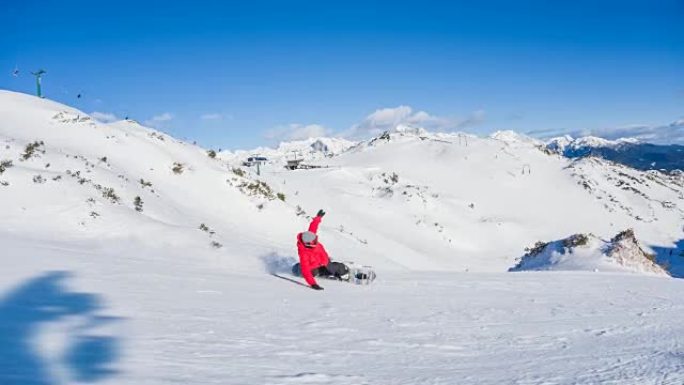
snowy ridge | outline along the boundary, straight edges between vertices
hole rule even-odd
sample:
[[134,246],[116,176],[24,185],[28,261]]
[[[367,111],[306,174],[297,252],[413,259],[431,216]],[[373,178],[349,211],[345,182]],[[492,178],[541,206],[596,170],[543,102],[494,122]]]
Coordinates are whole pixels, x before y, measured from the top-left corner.
[[[275,243],[264,247],[258,239],[259,231],[270,223],[269,216],[287,218],[294,217],[294,211],[275,197],[276,191],[269,194],[250,195],[246,187],[257,182],[248,177],[235,174],[229,165],[209,157],[206,151],[130,121],[107,124],[98,123],[82,112],[52,102],[18,94],[3,92],[0,96],[0,114],[2,118],[0,136],[3,146],[0,158],[12,164],[0,175],[2,194],[3,226],[18,234],[49,233],[69,238],[95,238],[130,239],[147,244],[172,244],[178,247],[201,248],[195,254],[215,254],[225,244],[240,244],[257,255],[271,252],[276,243],[288,244],[291,234],[285,229],[271,232]],[[224,221],[226,217],[252,218],[248,221]],[[33,143],[39,144],[30,156],[24,156]],[[255,215],[264,210],[268,215]],[[261,264],[254,260],[252,267]],[[199,229],[203,223],[208,229]]]
[[615,140],[610,140],[593,136],[589,136],[574,138],[568,135],[549,139],[546,143],[546,147],[551,150],[560,154],[573,154],[583,152],[587,152],[591,149],[602,148],[616,148],[628,144],[635,144],[641,142],[635,138],[622,138]]
[[[608,140],[591,136],[574,139],[567,135],[549,140],[544,146],[547,151],[571,158],[578,158],[590,156],[598,157],[622,164],[630,167],[642,170],[659,170],[671,172],[684,169],[684,146],[674,144],[666,145],[659,145],[648,143],[638,138],[623,138],[615,140]],[[678,125],[674,123],[670,127],[674,128]]]

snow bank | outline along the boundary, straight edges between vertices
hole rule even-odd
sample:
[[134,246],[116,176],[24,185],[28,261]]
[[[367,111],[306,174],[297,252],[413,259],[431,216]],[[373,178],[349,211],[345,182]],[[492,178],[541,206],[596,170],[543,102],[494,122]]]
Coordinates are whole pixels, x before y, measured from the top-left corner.
[[543,270],[615,271],[625,271],[667,276],[667,271],[655,262],[655,255],[645,252],[639,244],[634,234],[633,230],[629,229],[619,233],[609,241],[605,241],[592,234],[576,234],[564,239],[550,242],[537,242],[521,259],[516,266],[512,267],[509,271]]

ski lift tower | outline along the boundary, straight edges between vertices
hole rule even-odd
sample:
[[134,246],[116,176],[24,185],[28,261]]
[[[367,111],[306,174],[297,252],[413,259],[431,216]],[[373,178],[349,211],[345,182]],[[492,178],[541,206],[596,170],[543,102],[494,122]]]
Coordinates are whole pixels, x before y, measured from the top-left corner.
[[41,85],[41,79],[42,75],[46,73],[46,71],[42,69],[38,70],[40,71],[35,72],[31,72],[31,74],[35,76],[36,78],[37,96],[41,98],[44,96],[42,96]]
[[261,167],[261,157],[257,154],[253,155],[253,157],[256,160],[257,174],[259,176],[261,175],[260,171]]

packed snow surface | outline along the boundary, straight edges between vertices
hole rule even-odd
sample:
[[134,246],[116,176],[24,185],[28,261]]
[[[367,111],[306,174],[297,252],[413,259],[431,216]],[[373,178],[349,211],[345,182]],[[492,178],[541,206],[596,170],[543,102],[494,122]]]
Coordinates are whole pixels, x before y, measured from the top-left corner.
[[[680,319],[684,311],[683,280],[632,275],[570,272],[540,273],[385,272],[370,286],[355,286],[341,282],[323,281],[323,293],[261,272],[236,273],[214,261],[203,260],[187,254],[111,243],[55,243],[3,239],[4,250],[18,263],[6,264],[0,272],[2,313],[0,379],[10,384],[62,384],[87,375],[103,384],[427,384],[681,384],[684,380],[684,326]],[[89,341],[76,361],[67,354],[85,341]]]
[[[106,125],[71,107],[25,95],[0,91],[0,285],[0,384],[130,383],[275,384],[683,384],[684,380],[683,280],[615,269],[598,272],[581,263],[574,271],[508,272],[535,242],[562,239],[570,234],[592,233],[604,240],[631,227],[640,243],[673,277],[681,277],[684,246],[683,175],[640,171],[593,158],[571,160],[549,153],[538,141],[509,132],[485,139],[462,133],[435,133],[404,126],[373,139],[356,143],[330,138],[284,144],[272,150],[214,153],[127,120]],[[323,280],[324,292],[315,292],[287,273],[296,258],[295,237],[320,207],[327,210],[319,235],[333,259],[374,265],[379,277],[370,287]],[[299,156],[308,168],[289,171],[283,167],[290,156]],[[269,158],[259,169],[242,165],[252,154]]]

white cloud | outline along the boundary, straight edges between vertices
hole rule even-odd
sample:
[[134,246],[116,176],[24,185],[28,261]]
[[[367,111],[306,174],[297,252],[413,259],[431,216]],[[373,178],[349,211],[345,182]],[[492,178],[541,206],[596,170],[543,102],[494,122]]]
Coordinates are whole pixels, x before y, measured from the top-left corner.
[[641,141],[656,144],[661,144],[665,145],[672,144],[677,144],[684,145],[684,120],[679,120],[667,125],[652,126],[646,125],[631,125],[613,128],[590,129],[557,131],[542,131],[530,133],[545,138],[567,134],[574,137],[595,136],[610,140],[614,140],[622,138],[635,138]]
[[603,129],[591,131],[592,135],[603,137],[607,139],[616,139],[626,137],[633,137],[645,142],[657,144],[680,144],[684,145],[684,121],[681,120],[667,125],[657,126],[635,125],[610,129]]
[[95,111],[89,115],[93,118],[99,121],[104,123],[108,123],[120,120],[117,116],[111,113],[107,113]]
[[379,109],[369,115],[361,122],[348,130],[344,135],[350,137],[363,137],[377,135],[385,131],[392,129],[401,124],[412,126],[421,127],[431,131],[439,131],[463,129],[469,127],[474,126],[483,122],[485,118],[485,112],[482,110],[473,111],[468,117],[462,118],[451,118],[436,116],[430,114],[424,111],[414,111],[412,107],[404,105],[392,108],[385,108]]
[[203,120],[221,120],[224,118],[222,114],[218,113],[208,113],[200,116],[200,119]]
[[332,130],[321,125],[317,124],[312,124],[306,125],[295,123],[277,127],[268,131],[264,134],[265,138],[271,140],[283,140],[287,141],[298,140],[303,140],[311,138],[315,138],[329,136],[333,134]]
[[144,122],[146,126],[154,127],[158,127],[162,126],[165,122],[167,122],[173,119],[174,118],[172,114],[168,112],[166,112],[159,115],[156,115],[149,119]]
[[317,124],[291,124],[275,127],[264,134],[265,138],[271,140],[301,140],[312,138],[336,136],[353,139],[365,139],[372,136],[376,136],[399,125],[406,125],[424,128],[430,131],[442,131],[463,129],[477,125],[483,122],[485,118],[484,110],[473,111],[470,115],[464,118],[448,118],[431,115],[423,110],[416,111],[410,106],[402,105],[397,107],[379,109],[370,114],[359,123],[343,131],[336,131]]

